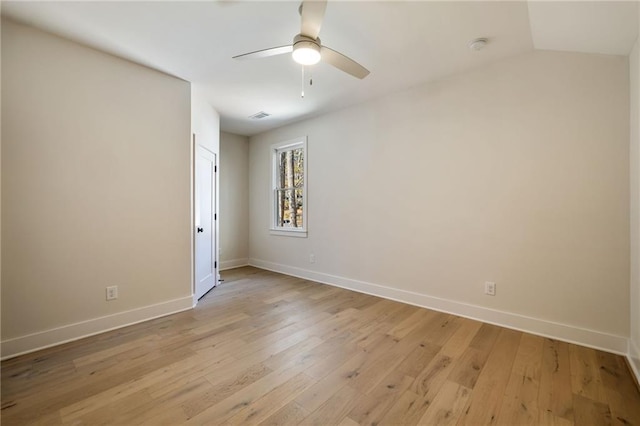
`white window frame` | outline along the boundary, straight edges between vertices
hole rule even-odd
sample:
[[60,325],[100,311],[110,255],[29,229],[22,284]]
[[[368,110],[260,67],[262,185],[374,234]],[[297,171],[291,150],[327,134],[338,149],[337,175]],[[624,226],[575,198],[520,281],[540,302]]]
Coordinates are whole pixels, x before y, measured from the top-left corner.
[[[307,232],[308,226],[307,221],[308,199],[307,185],[308,177],[307,158],[308,154],[307,145],[307,137],[305,136],[271,145],[270,153],[272,166],[271,189],[270,202],[271,208],[270,235],[298,237],[307,237]],[[282,152],[299,148],[303,148],[303,159],[304,175],[302,188],[303,194],[303,210],[302,215],[303,227],[299,228],[293,228],[277,226],[277,201],[276,192],[278,188],[279,169],[278,160],[278,154]]]

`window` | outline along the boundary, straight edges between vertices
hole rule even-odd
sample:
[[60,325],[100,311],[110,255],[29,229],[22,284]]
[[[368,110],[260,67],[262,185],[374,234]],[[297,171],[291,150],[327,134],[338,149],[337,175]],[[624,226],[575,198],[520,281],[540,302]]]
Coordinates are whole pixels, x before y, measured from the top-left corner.
[[307,228],[306,217],[306,138],[300,138],[295,140],[285,142],[272,146],[273,175],[272,180],[272,220],[271,233],[277,235],[284,235],[305,237]]

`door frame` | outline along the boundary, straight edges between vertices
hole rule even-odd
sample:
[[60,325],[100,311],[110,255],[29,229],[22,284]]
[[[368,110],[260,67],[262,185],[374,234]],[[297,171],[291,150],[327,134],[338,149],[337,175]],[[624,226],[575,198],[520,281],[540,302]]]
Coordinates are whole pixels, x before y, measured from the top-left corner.
[[197,163],[198,149],[200,148],[212,153],[214,160],[214,183],[213,190],[216,193],[212,195],[214,222],[213,230],[215,234],[213,240],[213,247],[212,251],[214,266],[214,284],[212,288],[216,288],[220,281],[219,242],[219,223],[218,219],[219,193],[218,162],[218,154],[204,145],[197,143],[196,133],[192,131],[191,156],[191,205],[192,209],[191,226],[190,234],[192,242],[191,246],[192,254],[192,260],[191,264],[192,274],[192,288],[193,306],[196,307],[198,300],[196,290],[197,283],[196,254],[196,217],[198,205],[196,205],[197,197],[196,191],[197,169],[196,171]]

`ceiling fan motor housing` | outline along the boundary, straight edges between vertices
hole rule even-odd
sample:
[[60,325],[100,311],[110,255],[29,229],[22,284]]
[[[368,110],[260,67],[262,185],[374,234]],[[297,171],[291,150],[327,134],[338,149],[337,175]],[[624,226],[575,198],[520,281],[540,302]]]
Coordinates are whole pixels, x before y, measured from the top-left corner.
[[293,51],[292,55],[295,61],[303,65],[313,65],[320,61],[321,57],[320,51],[321,49],[321,43],[319,38],[314,39],[310,37],[299,34],[294,37],[293,44]]

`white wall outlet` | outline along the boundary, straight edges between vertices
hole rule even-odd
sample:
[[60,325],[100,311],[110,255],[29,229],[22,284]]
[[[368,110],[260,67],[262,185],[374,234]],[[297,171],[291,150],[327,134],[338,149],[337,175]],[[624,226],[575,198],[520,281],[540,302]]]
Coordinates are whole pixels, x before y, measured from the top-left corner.
[[106,299],[107,301],[112,300],[114,300],[118,298],[118,287],[116,286],[108,286],[110,287],[106,287]]
[[311,253],[309,256],[309,262],[311,263],[315,263],[316,259],[315,258],[315,254]]
[[496,292],[496,286],[495,282],[485,282],[485,293],[486,295],[495,296]]

